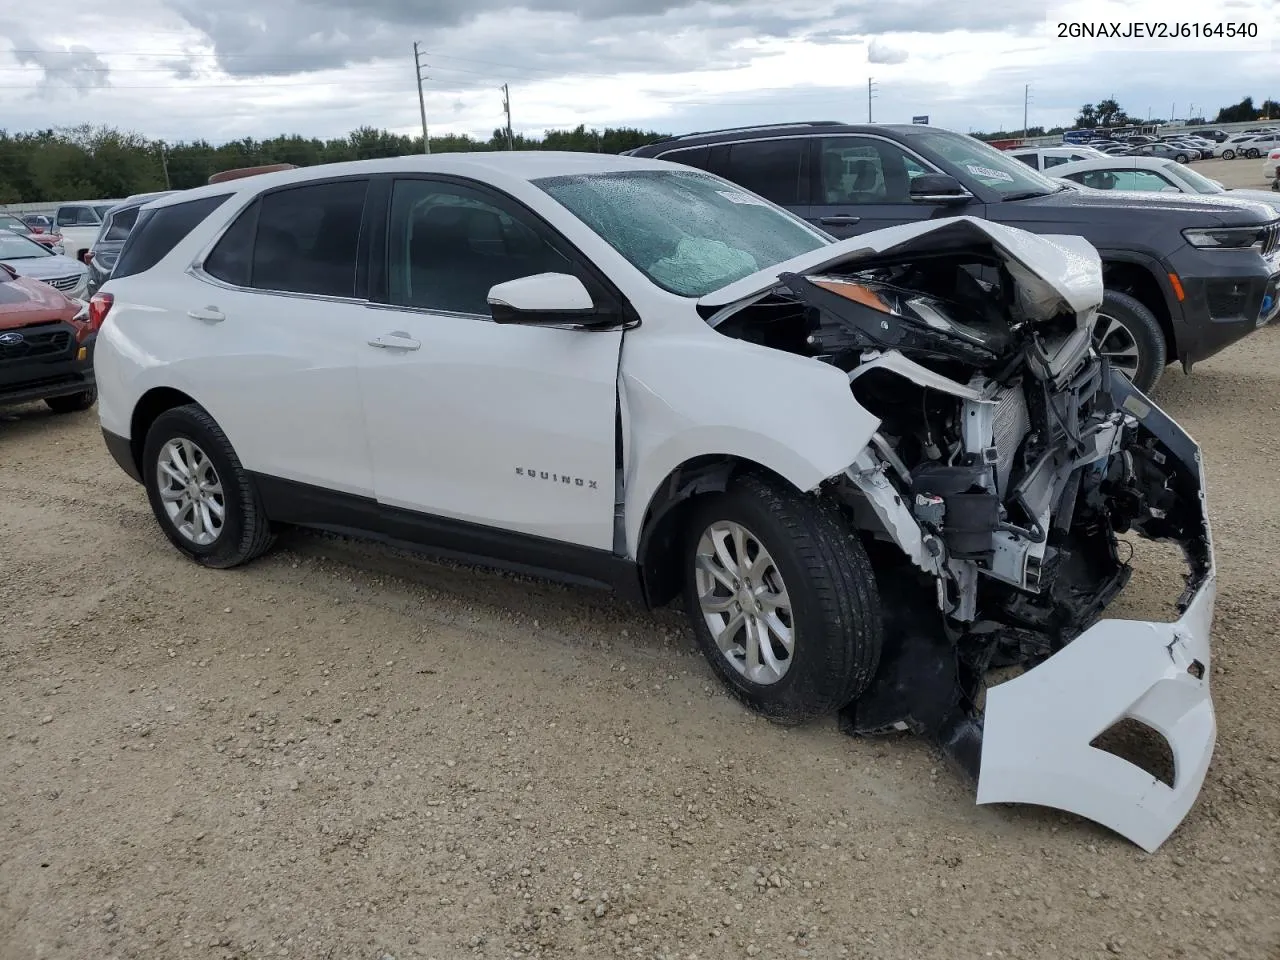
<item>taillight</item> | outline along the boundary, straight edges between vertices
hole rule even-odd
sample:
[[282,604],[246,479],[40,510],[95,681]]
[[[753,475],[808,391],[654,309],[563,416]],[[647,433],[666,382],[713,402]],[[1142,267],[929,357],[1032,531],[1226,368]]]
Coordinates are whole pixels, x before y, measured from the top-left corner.
[[114,302],[114,296],[110,293],[100,293],[94,295],[89,302],[89,323],[90,329],[96,332],[100,329],[108,314]]

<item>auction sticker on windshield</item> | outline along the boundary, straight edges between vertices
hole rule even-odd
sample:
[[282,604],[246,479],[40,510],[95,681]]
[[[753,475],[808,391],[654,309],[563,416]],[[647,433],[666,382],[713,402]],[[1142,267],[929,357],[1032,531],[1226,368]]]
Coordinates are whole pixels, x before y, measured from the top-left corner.
[[767,206],[768,204],[763,200],[745,193],[734,191],[728,191],[720,190],[717,193],[734,204]]
[[977,177],[1013,183],[1013,177],[1006,172],[994,169],[981,165],[969,163],[965,166],[969,173]]

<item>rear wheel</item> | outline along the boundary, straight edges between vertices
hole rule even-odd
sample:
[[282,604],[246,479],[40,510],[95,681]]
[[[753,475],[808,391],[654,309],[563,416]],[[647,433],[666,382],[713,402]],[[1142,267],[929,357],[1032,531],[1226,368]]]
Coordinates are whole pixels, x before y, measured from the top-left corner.
[[1260,151],[1254,148],[1249,148],[1245,153],[1246,158],[1253,159],[1260,157]]
[[46,398],[44,402],[55,414],[65,414],[84,411],[90,409],[95,403],[97,398],[96,389],[90,389],[74,394]]
[[1234,159],[1235,155],[1235,151],[1231,149],[1223,150],[1222,159],[1226,160],[1230,160]]
[[1162,375],[1167,359],[1167,344],[1162,328],[1153,313],[1133,296],[1108,289],[1097,312],[1094,329],[1094,344],[1099,353],[1108,359],[1113,367],[1145,393],[1149,393]]
[[1179,153],[1175,155],[1175,161],[1184,164],[1188,162],[1189,158],[1188,154],[1183,153]]
[[251,476],[245,471],[224,432],[202,407],[192,404],[167,410],[155,419],[146,436],[142,466],[143,477],[154,514],[168,538],[181,552],[202,565],[226,569],[247,562],[264,552],[274,539]]
[[694,504],[684,553],[686,603],[699,646],[717,674],[741,701],[776,722],[797,723],[838,710],[859,695],[871,681],[880,658],[881,624],[879,601],[871,566],[861,543],[832,506],[777,482],[746,474],[724,494],[709,496]]

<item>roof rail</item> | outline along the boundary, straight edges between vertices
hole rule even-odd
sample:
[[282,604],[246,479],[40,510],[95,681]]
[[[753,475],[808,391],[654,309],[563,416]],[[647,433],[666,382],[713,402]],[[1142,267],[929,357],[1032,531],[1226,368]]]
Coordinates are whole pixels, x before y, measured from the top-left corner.
[[672,140],[683,140],[716,134],[749,132],[782,129],[800,127],[834,126],[843,125],[843,121],[823,120],[803,121],[758,125],[751,125],[693,132],[686,134],[668,138]]

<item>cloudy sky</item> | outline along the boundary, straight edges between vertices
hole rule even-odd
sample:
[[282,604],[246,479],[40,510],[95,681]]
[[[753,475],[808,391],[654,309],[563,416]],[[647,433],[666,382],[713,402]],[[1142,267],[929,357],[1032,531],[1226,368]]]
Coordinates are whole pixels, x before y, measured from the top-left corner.
[[[1212,113],[1246,95],[1280,99],[1280,0],[892,0],[524,0],[520,7],[501,0],[142,0],[102,5],[59,5],[56,18],[38,0],[18,0],[0,8],[0,122],[12,132],[92,122],[172,141],[200,137],[215,141],[289,133],[334,137],[366,124],[412,134],[420,130],[411,42],[419,40],[424,51],[428,121],[432,131],[486,135],[502,122],[500,85],[510,83],[514,127],[529,134],[572,125],[635,125],[669,132],[794,119],[867,120],[867,79],[875,79],[874,120],[906,123],[917,113],[958,131],[1021,128],[1025,84],[1030,84],[1030,124],[1070,123],[1081,103],[1113,96],[1133,115],[1186,116],[1192,106]],[[1056,23],[1061,20],[1257,23],[1253,39],[1059,39]]]

